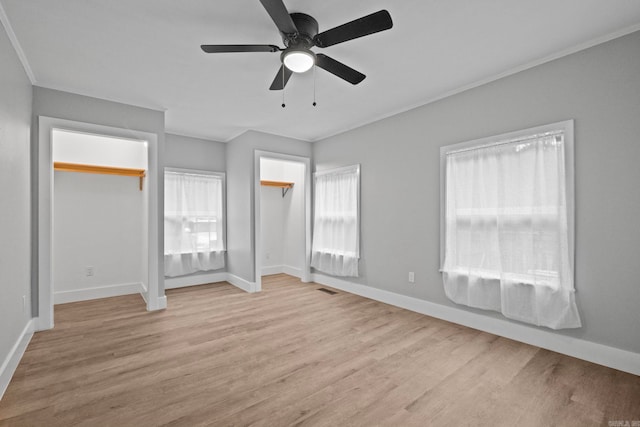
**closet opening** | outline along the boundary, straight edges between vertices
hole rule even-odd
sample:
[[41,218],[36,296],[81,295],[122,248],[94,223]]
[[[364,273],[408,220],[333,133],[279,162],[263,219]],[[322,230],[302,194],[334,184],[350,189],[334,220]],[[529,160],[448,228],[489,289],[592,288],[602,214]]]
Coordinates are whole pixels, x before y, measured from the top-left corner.
[[266,152],[256,152],[255,227],[255,266],[256,290],[261,290],[262,276],[283,273],[300,278],[304,282],[310,282],[309,258],[310,252],[310,164],[309,158]]
[[148,168],[147,141],[127,139],[54,128],[52,132],[53,188],[53,240],[52,267],[53,304],[58,304],[145,292],[147,261],[145,244],[148,232],[145,219],[148,208],[144,182]]
[[33,257],[34,267],[32,301],[33,313],[37,317],[36,330],[52,329],[54,325],[54,305],[64,303],[139,293],[148,311],[166,308],[163,283],[158,274],[160,265],[158,230],[158,135],[151,133],[41,116],[38,119],[38,143],[36,147],[37,200],[35,206],[36,228]]

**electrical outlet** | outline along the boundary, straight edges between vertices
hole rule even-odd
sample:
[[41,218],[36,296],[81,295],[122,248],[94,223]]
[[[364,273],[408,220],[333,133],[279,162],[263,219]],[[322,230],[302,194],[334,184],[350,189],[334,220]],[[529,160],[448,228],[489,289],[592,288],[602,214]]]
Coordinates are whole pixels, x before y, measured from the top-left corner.
[[85,270],[86,277],[87,276],[93,276],[94,274],[94,267],[92,266],[87,266]]
[[23,298],[23,313],[26,313],[27,305],[26,295],[23,295],[22,300]]
[[415,276],[414,272],[409,272],[408,277],[409,284],[410,283],[415,283]]

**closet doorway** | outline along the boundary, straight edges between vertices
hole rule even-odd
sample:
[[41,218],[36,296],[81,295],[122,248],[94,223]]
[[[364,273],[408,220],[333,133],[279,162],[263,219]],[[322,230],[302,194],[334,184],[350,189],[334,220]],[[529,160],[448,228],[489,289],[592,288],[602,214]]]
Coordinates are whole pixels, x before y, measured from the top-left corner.
[[300,278],[304,282],[310,282],[309,260],[310,246],[310,164],[309,158],[266,152],[256,152],[255,225],[255,273],[257,290],[261,290],[261,276],[284,273]]
[[62,129],[52,129],[52,141],[54,178],[53,193],[53,303],[58,304],[130,294],[144,293],[146,280],[143,276],[147,269],[147,258],[143,249],[147,236],[146,224],[147,200],[145,189],[146,173],[148,168],[147,141],[121,138]]
[[[54,327],[54,300],[63,301],[69,298],[92,298],[96,296],[107,296],[103,292],[131,293],[137,288],[146,302],[147,310],[157,310],[166,308],[166,298],[164,294],[163,277],[158,274],[162,267],[161,248],[159,240],[159,188],[163,188],[158,179],[158,135],[152,133],[42,116],[38,116],[38,142],[34,147],[36,160],[34,165],[37,169],[36,192],[33,214],[37,221],[34,225],[34,243],[32,255],[35,271],[32,277],[32,305],[38,331],[49,329]],[[84,278],[77,289],[61,289],[64,293],[54,297],[54,206],[54,188],[55,174],[54,167],[53,138],[54,130],[61,130],[79,134],[89,134],[131,142],[142,143],[147,142],[146,151],[147,170],[144,177],[138,176],[115,177],[129,180],[127,189],[133,191],[141,204],[142,228],[136,234],[141,237],[140,280],[133,283],[116,283],[116,287],[102,286],[86,286],[98,283],[90,283],[108,271],[94,263],[79,259],[74,274]],[[81,234],[80,239],[92,240],[92,230],[74,228],[72,223],[67,229]],[[79,217],[79,213],[69,212],[73,216]],[[76,162],[68,158],[66,163]],[[73,149],[76,155],[81,153]],[[73,189],[73,184],[66,189]],[[138,198],[141,192],[142,200]]]

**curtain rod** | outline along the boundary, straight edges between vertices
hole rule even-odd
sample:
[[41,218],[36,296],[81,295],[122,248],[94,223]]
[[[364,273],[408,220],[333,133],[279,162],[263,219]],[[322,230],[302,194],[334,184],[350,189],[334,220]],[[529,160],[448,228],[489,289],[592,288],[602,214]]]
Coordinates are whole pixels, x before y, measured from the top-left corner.
[[556,141],[559,141],[557,137],[565,134],[564,130],[556,130],[538,134],[515,138],[481,145],[447,152],[446,154],[447,156],[464,152],[476,150],[519,142],[532,140],[537,139],[544,137],[556,136]]
[[165,174],[174,174],[181,175],[200,176],[214,176],[214,174],[196,173],[192,172],[188,172],[170,171],[165,171]]
[[321,176],[331,174],[343,174],[353,172],[359,174],[360,170],[360,164],[356,164],[354,165],[340,167],[314,172],[314,176]]
[[211,176],[216,177],[225,178],[225,172],[220,172],[203,170],[191,169],[187,169],[168,167],[164,167],[164,173],[178,174],[198,176],[202,176],[211,177]]

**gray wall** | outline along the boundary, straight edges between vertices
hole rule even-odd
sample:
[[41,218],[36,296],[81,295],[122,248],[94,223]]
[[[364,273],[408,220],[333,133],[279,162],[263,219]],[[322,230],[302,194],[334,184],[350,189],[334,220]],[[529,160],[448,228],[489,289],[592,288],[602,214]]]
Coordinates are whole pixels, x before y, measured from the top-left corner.
[[[54,303],[67,302],[88,294],[85,289],[104,290],[109,286],[125,286],[129,288],[143,281],[146,257],[143,253],[144,242],[142,233],[147,219],[143,217],[145,193],[139,189],[138,178],[134,177],[55,171],[54,175],[53,238],[53,263]],[[86,266],[91,266],[94,270],[91,276],[86,275]]]
[[[29,175],[30,165],[30,134],[32,89],[31,84],[3,28],[0,24],[0,207],[0,234],[2,242],[0,246],[0,366],[3,363],[31,317],[30,306],[30,179]],[[28,302],[23,310],[23,295]]]
[[[163,177],[165,136],[164,131],[164,112],[114,102],[35,86],[33,90],[33,94],[32,163],[38,164],[37,154],[38,136],[38,116],[43,116],[132,130],[156,134],[158,142],[158,172],[158,200],[159,206],[164,206]],[[159,242],[158,265],[158,277],[162,278],[164,273],[162,249],[163,245],[163,222],[160,217],[157,230]],[[37,308],[37,278],[32,278],[32,304]],[[34,219],[38,217],[37,206],[38,196],[36,187],[32,193],[32,203],[35,208],[32,212]],[[37,253],[32,250],[34,266],[34,272],[38,264]],[[159,280],[159,296],[165,295],[162,280]],[[37,234],[34,233],[34,240],[32,245],[37,251]],[[37,183],[38,177],[35,172],[32,178]]]
[[226,144],[221,142],[201,139],[171,134],[166,134],[165,151],[165,166],[169,167],[204,170],[220,172],[225,172],[226,168]]
[[311,143],[284,137],[252,131],[248,131],[228,143],[226,153],[227,181],[227,271],[249,282],[255,281],[255,256],[254,223],[255,216],[254,203],[255,188],[254,153],[259,150],[305,157],[311,157]]
[[[166,134],[165,149],[165,166],[179,168],[205,170],[219,172],[226,172],[226,144],[221,142],[190,137],[172,134]],[[226,264],[224,268],[213,271],[199,272],[188,275],[192,277],[203,276],[213,273],[226,272]]]
[[[583,323],[582,329],[557,332],[626,350],[640,353],[640,262],[640,166],[640,31],[632,34],[419,108],[316,143],[313,148],[316,171],[361,162],[362,216],[361,278],[354,280],[359,283],[465,310],[474,310],[450,302],[445,296],[439,270],[439,146],[575,118],[576,189],[576,278],[577,299]],[[407,283],[408,271],[416,271],[416,284]],[[493,312],[478,311],[489,316],[500,317]]]

